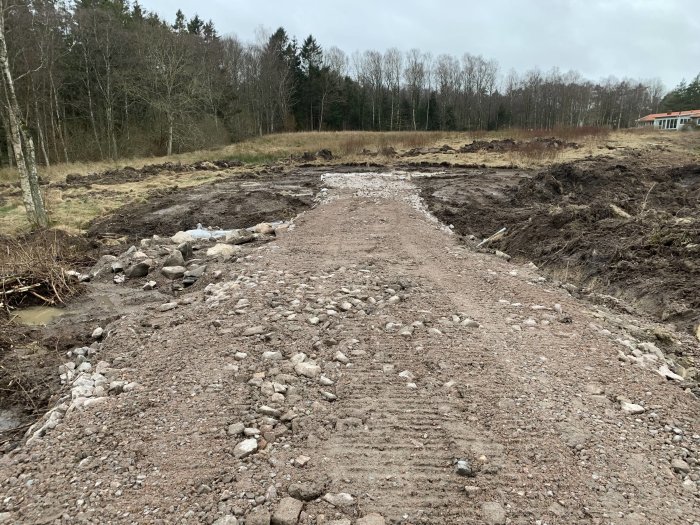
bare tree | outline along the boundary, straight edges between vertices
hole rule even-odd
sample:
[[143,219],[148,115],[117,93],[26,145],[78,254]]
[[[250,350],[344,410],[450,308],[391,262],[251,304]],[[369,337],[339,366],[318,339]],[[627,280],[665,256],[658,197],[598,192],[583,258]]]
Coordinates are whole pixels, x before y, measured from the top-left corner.
[[404,77],[407,87],[411,104],[411,118],[414,131],[417,130],[416,112],[425,79],[425,69],[424,58],[420,50],[414,48],[407,53],[406,60],[406,65],[404,71]]
[[0,66],[3,82],[4,100],[9,130],[9,135],[16,165],[18,169],[24,204],[30,223],[39,227],[48,227],[48,220],[39,186],[36,161],[36,155],[32,138],[24,124],[15,91],[14,82],[8,57],[8,52],[5,35],[5,14],[11,8],[6,0],[0,0]]
[[395,48],[391,48],[384,53],[383,59],[384,63],[383,68],[385,73],[384,78],[390,97],[391,110],[389,130],[394,130],[395,121],[401,121],[395,118],[398,114],[398,104],[400,96],[400,87],[402,66],[403,58],[401,52]]

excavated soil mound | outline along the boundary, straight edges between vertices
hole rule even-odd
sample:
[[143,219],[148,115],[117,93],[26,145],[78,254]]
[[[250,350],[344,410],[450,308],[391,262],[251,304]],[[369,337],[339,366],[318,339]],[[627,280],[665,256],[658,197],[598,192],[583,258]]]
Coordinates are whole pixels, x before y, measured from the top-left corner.
[[288,219],[311,206],[318,188],[318,177],[311,175],[291,175],[281,176],[249,174],[194,188],[171,188],[154,192],[146,202],[127,205],[117,210],[109,216],[96,219],[89,228],[88,235],[94,239],[125,238],[130,242],[150,237],[154,234],[171,235],[178,231],[194,228],[199,223],[205,226],[225,229],[247,227],[263,222]]
[[65,188],[87,186],[93,184],[109,185],[135,182],[147,179],[164,171],[176,173],[199,171],[214,171],[243,166],[242,162],[235,160],[218,160],[216,161],[202,161],[191,164],[187,164],[168,162],[160,164],[147,165],[137,169],[129,166],[122,168],[84,175],[74,174],[67,175],[65,183],[58,183],[54,186]]
[[518,141],[511,139],[493,140],[489,141],[477,140],[469,144],[462,146],[459,150],[460,153],[472,153],[481,151],[498,152],[507,152],[533,148],[544,149],[552,149],[554,150],[568,148],[576,149],[580,147],[577,143],[569,142],[555,138],[545,138],[539,137],[529,141]]
[[488,246],[522,259],[530,260],[554,273],[563,280],[623,299],[664,321],[676,322],[681,328],[692,329],[698,324],[700,304],[697,288],[700,272],[700,165],[689,165],[656,171],[637,161],[618,163],[608,160],[590,160],[554,166],[531,177],[509,177],[496,183],[465,177],[426,178],[421,182],[423,194],[433,212],[443,221],[453,224],[458,233],[482,240],[505,226],[508,230],[504,237]]

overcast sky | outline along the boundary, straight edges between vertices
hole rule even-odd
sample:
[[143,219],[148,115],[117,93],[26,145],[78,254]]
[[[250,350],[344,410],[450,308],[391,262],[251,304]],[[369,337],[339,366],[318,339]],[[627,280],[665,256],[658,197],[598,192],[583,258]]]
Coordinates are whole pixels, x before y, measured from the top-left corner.
[[176,4],[169,0],[141,0],[142,6],[172,21],[178,4],[188,18],[194,15],[213,20],[220,34],[236,34],[242,41],[253,42],[260,27],[271,31],[281,26],[300,41],[312,33],[322,47],[338,46],[350,55],[355,50],[398,48],[405,51],[414,47],[433,54],[448,53],[460,57],[466,52],[496,59],[502,75],[512,68],[521,73],[536,66],[545,71],[557,66],[561,71],[576,70],[589,79],[596,80],[610,76],[639,79],[660,78],[668,89],[673,88],[682,78],[691,79],[700,72],[700,0],[400,0],[362,0],[344,1],[322,0],[201,0]]

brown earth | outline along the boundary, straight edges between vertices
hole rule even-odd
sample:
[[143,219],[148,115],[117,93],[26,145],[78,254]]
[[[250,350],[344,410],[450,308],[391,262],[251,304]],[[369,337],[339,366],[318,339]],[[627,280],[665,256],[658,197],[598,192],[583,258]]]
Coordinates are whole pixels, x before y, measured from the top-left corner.
[[423,195],[433,213],[465,237],[473,236],[480,241],[504,227],[509,231],[502,238],[488,245],[488,249],[498,249],[522,261],[532,261],[558,278],[595,292],[612,295],[661,320],[676,323],[680,329],[694,331],[700,320],[700,300],[696,289],[700,278],[700,165],[694,164],[669,168],[650,165],[647,159],[628,158],[624,163],[618,160],[594,159],[558,165],[537,173],[500,171],[471,176],[451,175],[419,179]]
[[140,239],[149,237],[155,233],[168,236],[182,230],[194,229],[200,223],[207,227],[227,229],[250,227],[262,222],[290,219],[313,204],[315,195],[319,189],[318,175],[311,172],[294,172],[285,174],[265,172],[249,172],[212,183],[188,188],[170,188],[153,192],[146,202],[126,205],[108,216],[94,220],[88,230],[88,236],[94,240],[119,239],[133,243]]
[[[697,397],[650,370],[618,357],[623,346],[614,339],[652,343],[658,340],[634,318],[616,315],[577,299],[524,264],[508,262],[468,248],[423,212],[408,176],[338,174],[323,181],[332,190],[326,203],[300,216],[291,232],[232,261],[220,263],[221,280],[166,312],[138,305],[110,324],[91,364],[117,386],[87,405],[84,398],[66,393],[63,414],[47,432],[0,459],[3,496],[0,516],[7,523],[214,523],[235,523],[233,516],[248,523],[276,523],[328,524],[343,517],[356,523],[428,524],[691,524],[698,521],[700,450]],[[241,459],[241,436],[240,422],[256,449]],[[456,460],[466,461],[465,478],[456,471]],[[288,510],[293,516],[282,522],[279,509]],[[357,519],[378,512],[375,521]],[[288,495],[306,503],[281,499]]]

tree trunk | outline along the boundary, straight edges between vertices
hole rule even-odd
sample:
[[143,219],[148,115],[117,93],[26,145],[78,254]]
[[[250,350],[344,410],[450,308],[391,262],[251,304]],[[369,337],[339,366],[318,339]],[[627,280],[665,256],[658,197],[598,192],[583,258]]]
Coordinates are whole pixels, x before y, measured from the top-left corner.
[[170,156],[172,155],[173,146],[174,124],[174,118],[172,114],[168,114],[168,130],[167,151],[167,155]]
[[11,142],[16,164],[19,172],[20,180],[24,203],[30,223],[35,226],[44,227],[48,226],[48,221],[39,187],[34,148],[31,137],[20,121],[21,115],[14,88],[14,84],[9,65],[4,31],[5,25],[3,3],[0,3],[0,67],[5,87],[5,101],[7,108]]
[[46,167],[50,167],[50,161],[48,153],[46,146],[39,109],[36,95],[34,95],[35,114],[36,116],[37,127],[39,144],[44,158],[44,163]]

